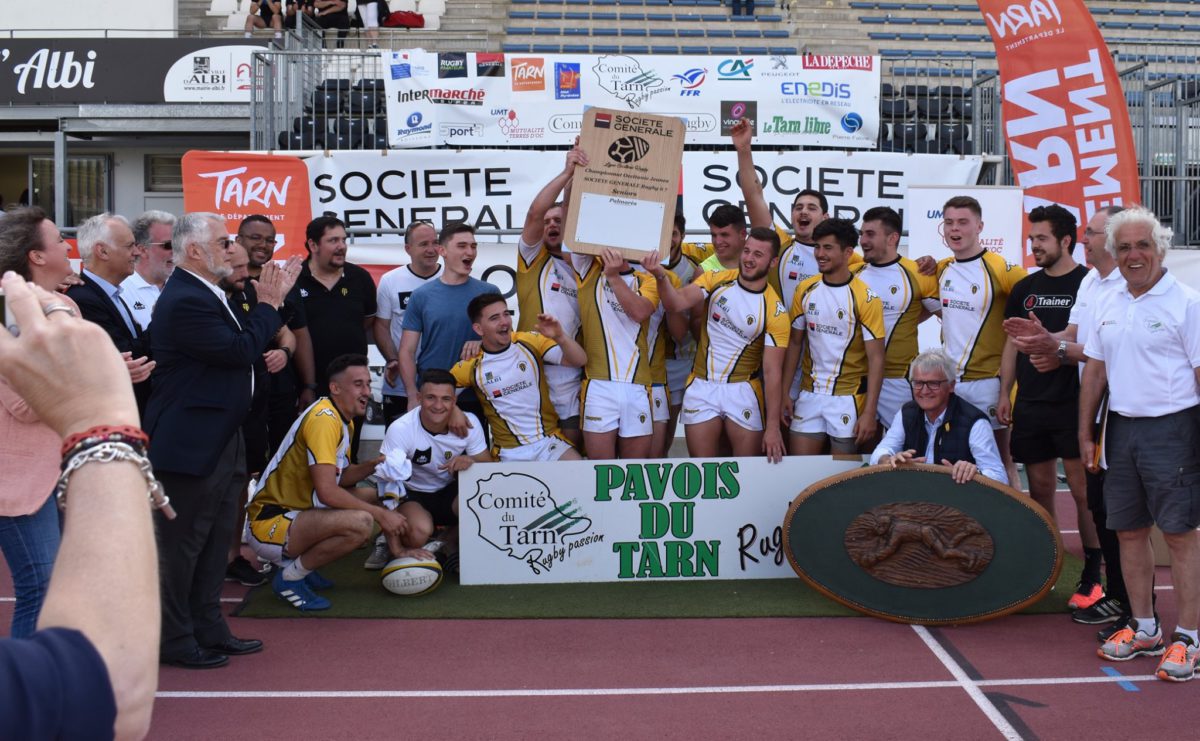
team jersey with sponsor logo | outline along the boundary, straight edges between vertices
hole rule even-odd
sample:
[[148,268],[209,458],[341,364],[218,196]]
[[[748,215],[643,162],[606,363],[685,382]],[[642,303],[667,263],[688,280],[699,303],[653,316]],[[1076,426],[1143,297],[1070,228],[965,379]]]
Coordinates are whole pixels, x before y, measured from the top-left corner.
[[518,244],[519,252],[516,282],[519,311],[517,331],[531,332],[536,330],[538,314],[547,313],[557,318],[567,336],[576,338],[580,327],[578,294],[579,288],[579,277],[569,259],[553,256],[544,246],[543,241],[530,246],[522,240]]
[[274,505],[290,510],[304,510],[327,507],[316,494],[309,467],[318,464],[334,465],[338,479],[349,463],[349,450],[354,422],[343,418],[330,398],[322,397],[307,408],[293,424],[260,477],[247,510],[248,517],[253,520],[265,505]]
[[434,493],[446,487],[454,480],[455,474],[441,468],[450,460],[460,455],[474,456],[485,451],[487,446],[479,420],[469,412],[464,413],[471,425],[466,438],[461,438],[448,430],[440,434],[431,433],[420,420],[421,409],[417,408],[396,419],[387,429],[380,450],[381,455],[387,456],[395,451],[402,451],[411,463],[411,476],[405,483],[407,490],[426,493]]
[[509,346],[504,350],[494,353],[483,350],[467,360],[458,362],[451,370],[459,386],[476,388],[491,429],[494,443],[498,448],[511,448],[528,444],[559,433],[558,418],[549,396],[549,390],[545,375],[545,363],[560,364],[563,352],[556,342],[536,333],[514,332]]
[[938,262],[936,274],[941,304],[942,341],[945,351],[956,363],[959,380],[970,381],[997,377],[1006,336],[1002,326],[1007,299],[1017,282],[1028,275],[1023,268],[1006,262],[1000,255],[985,250],[978,255],[965,260],[949,257]]
[[764,346],[786,348],[790,336],[787,311],[777,294],[769,285],[759,292],[747,290],[738,281],[738,270],[704,273],[694,282],[705,294],[706,321],[702,325],[692,377],[730,383],[742,382],[760,376]]
[[[652,383],[657,384],[665,384],[667,380],[666,361],[670,356],[668,348],[674,349],[675,343],[665,322],[666,310],[660,301],[647,322],[647,341],[650,352],[650,372]],[[668,271],[666,276],[676,290],[681,287],[680,279],[674,272]],[[653,276],[647,276],[652,280]]]
[[[572,261],[581,278],[579,303],[583,345],[587,355],[585,374],[588,379],[636,383],[647,386],[651,384],[648,320],[638,323],[629,319],[604,274],[600,259],[586,255],[572,254]],[[634,293],[648,299],[657,307],[659,303],[656,281],[648,274],[631,270],[618,276]]]
[[866,393],[868,367],[865,342],[884,338],[883,306],[879,299],[861,279],[852,276],[848,282],[835,285],[826,283],[819,274],[801,283],[795,294],[791,308],[792,328],[806,332],[806,339],[801,368],[801,390],[822,394],[842,396]]
[[931,275],[922,275],[915,262],[905,257],[899,257],[883,266],[864,262],[851,270],[882,302],[885,343],[885,378],[906,378],[912,361],[918,353],[918,327],[923,309],[932,312],[940,311],[936,279]]
[[[788,233],[780,225],[774,225],[775,230],[780,239],[781,249],[776,269],[769,276],[771,285],[789,306],[800,283],[819,273],[815,258],[813,246],[796,241],[793,235]],[[863,258],[856,252],[852,251],[849,260],[851,268],[863,262]]]

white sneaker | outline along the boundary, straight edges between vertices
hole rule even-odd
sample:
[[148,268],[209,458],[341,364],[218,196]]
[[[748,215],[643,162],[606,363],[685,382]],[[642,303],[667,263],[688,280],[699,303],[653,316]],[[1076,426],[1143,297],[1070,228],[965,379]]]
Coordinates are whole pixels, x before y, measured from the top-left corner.
[[378,571],[383,569],[392,558],[386,539],[383,535],[379,535],[376,540],[372,552],[365,561],[363,567],[367,570]]

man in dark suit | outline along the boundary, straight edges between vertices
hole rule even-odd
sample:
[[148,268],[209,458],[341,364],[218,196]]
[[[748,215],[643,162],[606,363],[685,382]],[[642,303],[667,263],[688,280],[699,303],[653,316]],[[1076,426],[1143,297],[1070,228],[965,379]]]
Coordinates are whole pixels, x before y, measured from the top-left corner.
[[149,378],[154,367],[151,360],[149,335],[138,323],[122,295],[121,283],[134,272],[135,265],[145,254],[145,248],[135,242],[130,225],[124,217],[108,213],[102,213],[87,220],[78,228],[77,243],[83,263],[80,283],[70,287],[66,293],[79,307],[82,317],[103,327],[125,358],[129,369],[140,414],[144,415],[150,392]]
[[258,282],[258,304],[239,320],[230,308],[218,282],[231,274],[228,233],[223,218],[211,213],[190,213],[179,219],[172,238],[176,269],[155,306],[153,348],[158,364],[153,377],[154,389],[143,423],[151,438],[150,458],[179,516],[174,520],[158,519],[162,565],[163,626],[160,653],[162,662],[187,668],[208,668],[226,665],[229,656],[261,651],[262,641],[238,639],[231,634],[220,608],[220,594],[226,567],[226,555],[235,533],[235,509],[246,488],[244,441],[239,428],[251,404],[253,367],[282,323],[277,310],[300,270],[298,258],[282,266],[266,264]]

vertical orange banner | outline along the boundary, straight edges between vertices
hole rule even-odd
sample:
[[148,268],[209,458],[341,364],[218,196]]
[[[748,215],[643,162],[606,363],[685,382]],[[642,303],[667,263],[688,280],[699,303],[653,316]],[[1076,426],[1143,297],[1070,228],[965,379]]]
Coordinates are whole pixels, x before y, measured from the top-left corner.
[[277,232],[276,260],[294,255],[305,255],[305,227],[312,218],[307,168],[298,157],[217,152],[194,150],[186,153],[182,160],[185,211],[215,212],[225,218],[230,234],[236,234],[240,222],[252,213],[269,217]]
[[[1140,201],[1137,159],[1125,98],[1108,48],[1083,0],[979,0],[978,4],[989,27],[997,53],[1002,89],[1004,132],[1016,182],[1025,189],[1024,211],[1055,202],[1077,214],[1081,229],[1095,212],[1110,205],[1129,205]],[[1025,244],[1025,265],[1033,264]]]

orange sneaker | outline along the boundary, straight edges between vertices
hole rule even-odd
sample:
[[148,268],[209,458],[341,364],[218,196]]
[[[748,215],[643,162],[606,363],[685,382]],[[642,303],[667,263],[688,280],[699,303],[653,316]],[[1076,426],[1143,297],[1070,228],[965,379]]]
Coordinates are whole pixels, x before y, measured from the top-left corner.
[[1068,602],[1068,608],[1072,610],[1082,610],[1090,607],[1105,596],[1103,589],[1100,584],[1086,584],[1081,582],[1077,589]]
[[1156,671],[1157,677],[1165,681],[1184,682],[1192,679],[1200,653],[1190,638],[1182,634],[1177,633],[1172,636],[1172,642],[1167,650]]
[[1155,634],[1151,635],[1135,630],[1134,620],[1130,620],[1130,624],[1113,634],[1097,651],[1098,657],[1112,661],[1126,661],[1139,656],[1157,656],[1163,654],[1164,650],[1161,629],[1156,630]]

